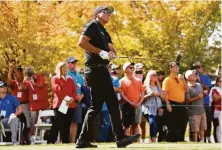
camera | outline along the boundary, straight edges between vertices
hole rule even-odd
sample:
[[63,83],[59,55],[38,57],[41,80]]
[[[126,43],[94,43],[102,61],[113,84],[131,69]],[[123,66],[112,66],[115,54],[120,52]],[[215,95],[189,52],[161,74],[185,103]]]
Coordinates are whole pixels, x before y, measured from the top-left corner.
[[28,73],[26,74],[28,77],[32,77],[33,73]]

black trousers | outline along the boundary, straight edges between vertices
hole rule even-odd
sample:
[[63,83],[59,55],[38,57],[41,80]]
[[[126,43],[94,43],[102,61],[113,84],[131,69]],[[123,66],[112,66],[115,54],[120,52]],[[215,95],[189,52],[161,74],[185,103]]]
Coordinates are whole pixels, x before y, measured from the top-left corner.
[[53,143],[53,145],[56,141],[58,136],[59,131],[60,132],[60,136],[62,143],[70,143],[69,139],[70,135],[70,127],[74,111],[73,111],[74,109],[73,108],[69,108],[67,112],[67,114],[64,114],[58,111],[58,109],[56,109],[54,110],[55,114],[54,120],[53,121],[52,126],[49,137],[47,143]]
[[172,112],[168,113],[170,112],[167,113],[168,122],[167,120],[169,132],[168,133],[167,138],[167,142],[173,142],[184,141],[186,126],[187,128],[188,118],[188,113],[186,108],[183,104],[170,101],[171,106],[172,108]]
[[79,137],[80,134],[82,129],[83,122],[87,112],[88,108],[86,107],[82,107],[82,122],[78,124],[77,129],[76,141],[74,142],[76,142]]
[[211,106],[206,105],[204,106],[206,115],[207,123],[207,128],[204,138],[205,143],[206,141],[206,137],[210,137],[211,135],[211,130],[213,118],[213,115],[211,110]]
[[86,67],[85,71],[85,75],[87,82],[87,83],[90,88],[92,100],[92,102],[89,108],[85,117],[81,133],[78,140],[81,141],[86,142],[90,141],[90,139],[92,132],[93,124],[97,115],[101,112],[104,101],[106,102],[110,115],[111,119],[111,123],[113,132],[117,141],[124,137],[124,131],[122,125],[121,119],[120,118],[119,103],[113,87],[111,77],[109,72],[107,68],[105,67]]
[[158,142],[161,142],[166,141],[167,131],[168,130],[163,127],[166,126],[167,126],[167,120],[166,116],[167,110],[164,102],[163,104],[163,108],[162,106],[163,112],[163,116],[158,116],[157,114],[157,132],[159,132],[158,137]]

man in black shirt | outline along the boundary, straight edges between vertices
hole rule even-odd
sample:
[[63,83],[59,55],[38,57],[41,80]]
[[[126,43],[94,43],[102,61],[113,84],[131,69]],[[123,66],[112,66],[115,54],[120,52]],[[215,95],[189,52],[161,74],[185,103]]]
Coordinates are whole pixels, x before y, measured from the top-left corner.
[[76,148],[82,148],[97,147],[96,145],[92,145],[89,138],[92,133],[92,129],[95,118],[97,114],[101,112],[104,101],[106,102],[111,118],[113,132],[115,136],[116,140],[117,147],[125,147],[130,144],[137,140],[140,136],[140,134],[133,136],[125,136],[120,117],[119,105],[118,100],[114,91],[110,74],[108,68],[109,60],[115,57],[116,52],[112,43],[110,36],[104,27],[104,25],[108,23],[110,15],[114,12],[114,8],[110,6],[100,6],[95,9],[94,15],[94,19],[86,24],[79,40],[79,46],[85,50],[86,62],[85,75],[89,88],[90,86],[92,101],[91,105],[89,108],[85,117],[81,133],[78,140],[77,139]]

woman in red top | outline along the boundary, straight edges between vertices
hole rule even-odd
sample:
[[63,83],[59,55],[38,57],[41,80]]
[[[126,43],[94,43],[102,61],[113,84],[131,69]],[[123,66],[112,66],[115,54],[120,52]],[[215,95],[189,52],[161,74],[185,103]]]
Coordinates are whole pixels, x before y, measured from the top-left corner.
[[[52,90],[54,94],[53,104],[53,108],[55,113],[55,116],[48,141],[48,143],[55,143],[57,139],[58,133],[60,130],[60,134],[62,142],[63,143],[69,143],[70,124],[71,124],[73,114],[73,110],[76,106],[75,99],[76,101],[76,87],[72,78],[67,75],[67,70],[66,63],[64,62],[59,62],[56,67],[55,71],[56,75],[51,78],[51,84]],[[66,113],[65,112],[61,112],[59,108],[64,98],[67,99],[66,104],[68,107],[68,109]]]
[[209,95],[211,99],[212,102],[213,100],[214,110],[214,119],[218,120],[217,123],[218,121],[216,128],[216,137],[218,142],[221,143],[222,141],[221,134],[222,136],[222,120],[221,116],[222,118],[221,104],[222,88],[221,78],[219,76],[216,80],[216,86],[212,88]]

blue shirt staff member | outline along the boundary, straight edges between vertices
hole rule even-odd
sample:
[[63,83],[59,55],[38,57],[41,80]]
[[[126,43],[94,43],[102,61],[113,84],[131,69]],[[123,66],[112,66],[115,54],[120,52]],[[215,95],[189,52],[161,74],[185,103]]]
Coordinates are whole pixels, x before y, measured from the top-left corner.
[[110,36],[104,27],[104,25],[108,23],[110,15],[114,12],[114,8],[110,6],[100,6],[95,9],[94,15],[94,19],[87,23],[84,28],[79,40],[79,46],[85,50],[86,61],[85,75],[86,79],[91,91],[92,102],[89,108],[85,117],[81,133],[78,140],[77,139],[76,148],[82,148],[97,147],[96,145],[92,145],[89,141],[90,136],[92,133],[92,129],[95,118],[97,114],[101,112],[104,101],[106,102],[111,118],[112,126],[114,135],[115,135],[117,147],[125,147],[130,144],[137,140],[140,136],[140,134],[133,136],[125,136],[124,133],[120,118],[119,104],[113,87],[112,82],[108,68],[109,60],[116,56],[116,52],[112,43]]
[[11,137],[12,142],[13,144],[17,144],[17,140],[18,124],[19,119],[16,117],[19,116],[23,112],[22,108],[18,100],[15,96],[12,95],[7,93],[7,84],[2,81],[0,81],[0,120],[5,128],[10,128],[12,136]]

